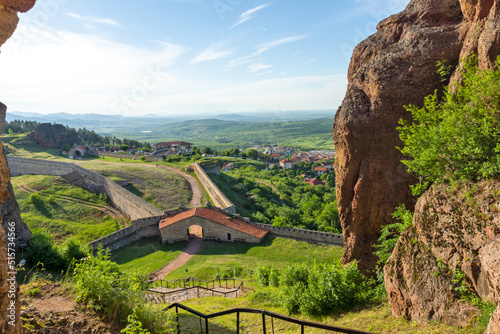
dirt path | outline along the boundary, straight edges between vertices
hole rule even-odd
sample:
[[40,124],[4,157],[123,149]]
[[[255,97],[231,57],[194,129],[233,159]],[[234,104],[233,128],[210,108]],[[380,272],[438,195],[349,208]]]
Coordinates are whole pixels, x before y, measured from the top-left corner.
[[122,164],[136,167],[159,168],[165,169],[177,174],[182,177],[189,182],[190,186],[192,190],[192,198],[189,207],[193,208],[200,207],[204,205],[202,202],[203,196],[203,192],[201,186],[197,180],[192,176],[177,169],[172,167],[162,166],[156,167],[156,165],[144,164],[145,165],[134,163],[121,163],[105,161],[98,161],[101,163],[120,165]]
[[[118,229],[126,227],[128,223],[126,218],[122,212],[115,208],[108,206],[87,202],[83,200],[73,198],[68,196],[56,195],[51,195],[54,197],[64,201],[82,205],[88,207],[99,210],[103,212],[112,217],[115,221],[117,225]],[[32,193],[38,192],[38,190],[32,188],[22,182],[18,181],[19,183],[17,184],[20,190],[31,194]]]
[[199,207],[203,206],[202,202],[203,192],[199,183],[194,177],[188,174],[171,167],[161,166],[160,168],[166,169],[179,175],[188,181],[191,187],[193,195],[192,194],[192,199],[190,205],[190,207],[194,208],[195,207]]
[[153,280],[157,280],[162,279],[171,272],[176,269],[183,265],[202,248],[203,239],[196,237],[189,242],[188,246],[177,258],[170,262],[163,268],[151,274],[150,278]]

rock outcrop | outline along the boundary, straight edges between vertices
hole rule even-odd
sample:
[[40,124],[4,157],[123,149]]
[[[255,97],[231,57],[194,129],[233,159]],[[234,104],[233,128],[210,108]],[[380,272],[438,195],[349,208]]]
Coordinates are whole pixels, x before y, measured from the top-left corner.
[[[8,246],[5,237],[5,232],[2,221],[0,229],[0,333],[22,333],[20,313],[20,306],[18,300],[19,287],[11,284],[12,273],[9,267],[7,251]],[[30,9],[34,5],[36,0],[0,0],[0,46],[13,34],[18,22],[18,18],[16,12],[24,12]],[[3,209],[8,207],[9,209],[16,210],[12,204],[8,204],[8,200],[13,198],[12,188],[10,184],[10,173],[5,156],[2,142],[0,141],[0,203]],[[0,103],[0,134],[3,130],[5,122],[6,106]],[[7,203],[5,208],[2,204]],[[3,213],[0,219],[3,220]],[[15,292],[13,296],[12,291]]]
[[[477,310],[461,299],[461,295],[455,288],[460,286],[467,287],[467,294],[479,296],[483,300],[500,304],[500,182],[484,182],[477,184],[465,184],[452,187],[434,186],[419,199],[415,209],[414,226],[403,233],[384,269],[386,287],[394,315],[403,316],[414,321],[423,322],[431,320],[442,321],[455,325],[459,324],[465,327],[476,314]],[[489,324],[492,329],[491,333],[500,333],[493,327],[500,324],[493,321]],[[459,281],[460,273],[464,273],[465,277]],[[500,315],[497,309],[496,319]]]
[[[346,96],[336,115],[333,130],[333,136],[336,152],[337,194],[340,214],[345,240],[343,263],[357,260],[361,269],[367,271],[372,270],[376,262],[372,247],[380,234],[381,226],[392,222],[391,214],[401,202],[412,210],[414,206],[414,199],[411,195],[408,186],[416,181],[399,161],[403,158],[395,146],[402,146],[396,128],[400,118],[408,120],[412,117],[402,106],[411,104],[422,105],[424,97],[442,88],[444,84],[436,72],[436,62],[446,60],[453,70],[461,59],[475,52],[479,57],[479,65],[484,68],[491,67],[500,50],[500,2],[492,0],[412,0],[404,11],[385,20],[378,25],[376,33],[358,45],[354,51],[348,73],[349,83]],[[459,79],[459,70],[451,74],[451,81]]]
[[64,126],[59,124],[43,123],[36,128],[34,132],[34,139],[37,144],[43,147],[52,148],[62,149],[66,145],[72,146],[76,143],[77,144],[81,144],[81,140],[75,131],[70,131]]

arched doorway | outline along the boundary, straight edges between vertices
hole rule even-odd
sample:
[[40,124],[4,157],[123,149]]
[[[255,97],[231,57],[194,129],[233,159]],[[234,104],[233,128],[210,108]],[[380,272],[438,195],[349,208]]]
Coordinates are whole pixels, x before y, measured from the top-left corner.
[[204,239],[203,238],[203,229],[201,226],[197,225],[193,225],[189,227],[187,232],[188,236],[189,239],[198,238]]
[[75,157],[77,158],[81,158],[81,154],[79,150],[75,150]]

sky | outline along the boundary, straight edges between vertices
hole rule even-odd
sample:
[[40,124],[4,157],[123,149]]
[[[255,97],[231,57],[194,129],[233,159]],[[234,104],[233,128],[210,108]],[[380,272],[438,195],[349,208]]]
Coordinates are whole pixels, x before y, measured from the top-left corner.
[[19,14],[20,22],[14,36],[0,48],[0,100],[12,111],[33,112],[46,114],[64,112],[76,114],[96,113],[135,116],[143,114],[174,115],[209,113],[238,113],[255,111],[334,110],[341,104],[347,85],[347,70],[353,49],[361,41],[376,31],[376,26],[379,21],[404,9],[409,0],[195,0],[39,0],[29,13]]

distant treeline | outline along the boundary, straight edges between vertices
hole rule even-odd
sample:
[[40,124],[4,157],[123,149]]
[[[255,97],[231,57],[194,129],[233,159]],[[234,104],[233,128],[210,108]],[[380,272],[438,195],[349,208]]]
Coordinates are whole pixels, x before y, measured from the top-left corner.
[[23,133],[34,131],[41,123],[36,121],[15,120],[11,122],[6,122],[4,127],[3,134],[14,133],[18,134]]
[[[126,138],[122,139],[117,138],[114,136],[103,136],[96,133],[92,130],[88,130],[84,127],[77,130],[66,126],[67,131],[75,131],[83,142],[94,146],[111,147],[128,148],[132,146],[139,150],[143,150],[148,151],[152,149],[151,144],[146,142],[140,142],[136,140],[130,140]],[[33,131],[42,123],[35,121],[15,120],[10,122],[6,122],[3,133],[6,134],[19,134]]]

